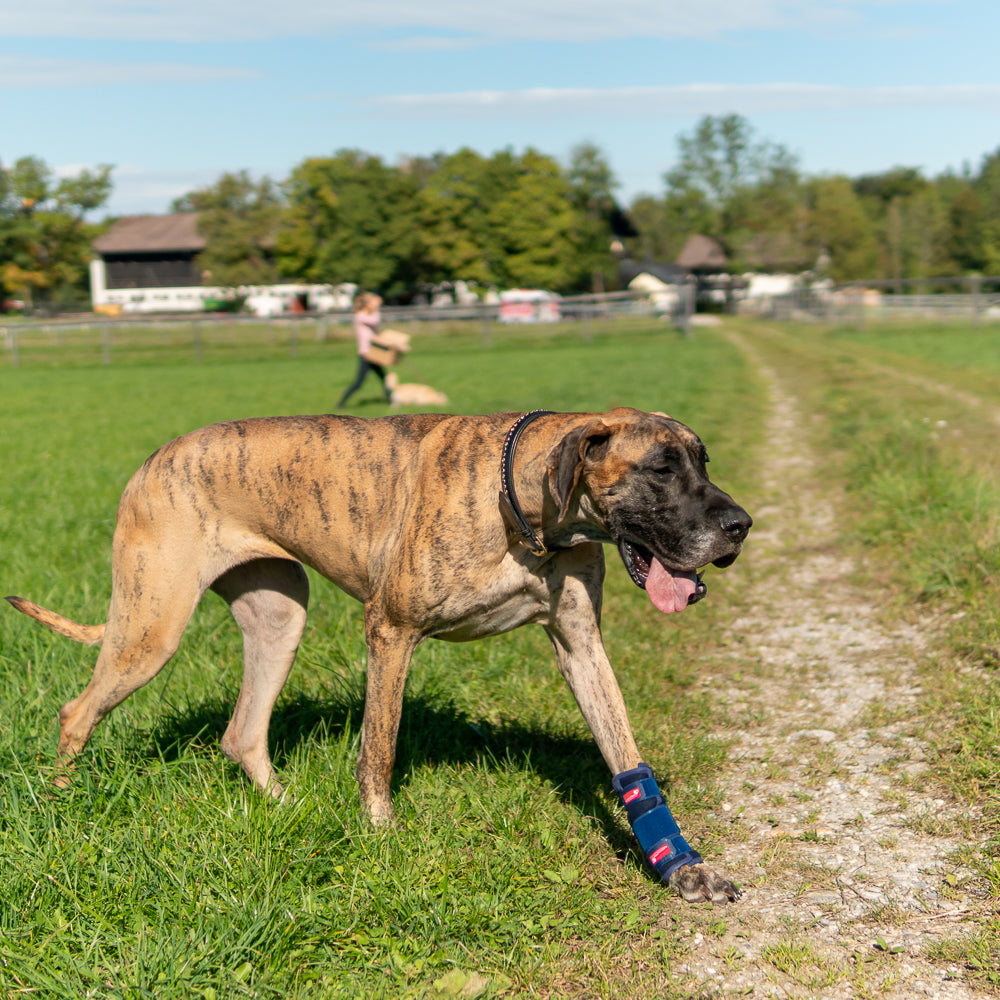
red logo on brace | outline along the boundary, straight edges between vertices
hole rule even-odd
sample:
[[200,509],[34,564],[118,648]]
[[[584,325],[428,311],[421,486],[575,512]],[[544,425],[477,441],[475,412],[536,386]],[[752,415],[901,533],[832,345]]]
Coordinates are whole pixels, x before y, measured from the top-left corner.
[[655,866],[658,862],[672,853],[672,847],[668,844],[664,844],[649,855],[650,863]]
[[642,797],[642,792],[640,788],[634,787],[623,794],[622,798],[625,805],[629,804],[637,799]]

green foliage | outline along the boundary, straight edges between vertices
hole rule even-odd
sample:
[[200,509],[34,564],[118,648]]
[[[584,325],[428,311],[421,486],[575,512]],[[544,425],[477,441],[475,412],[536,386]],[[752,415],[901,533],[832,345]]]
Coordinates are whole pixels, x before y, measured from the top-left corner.
[[111,192],[110,166],[81,170],[75,175],[55,181],[51,170],[45,162],[35,157],[23,157],[8,168],[0,167],[0,300],[8,296],[22,299],[29,312],[33,307],[77,302],[86,295],[91,242],[100,231],[99,227],[84,220],[85,214],[102,206]]
[[878,258],[878,245],[874,226],[847,177],[832,177],[815,180],[809,184],[810,234],[813,244],[825,252],[829,260],[828,268],[830,276],[837,281],[862,279],[876,273]]
[[597,294],[615,283],[617,262],[612,253],[608,230],[613,230],[619,209],[614,196],[618,183],[602,151],[592,143],[583,143],[573,148],[567,175],[572,203],[577,212],[576,229],[573,252],[582,274],[590,276],[591,290]]
[[290,207],[277,241],[276,254],[279,272],[292,279],[331,283],[353,282],[393,299],[411,294],[420,279],[416,269],[417,231],[412,214],[417,192],[417,180],[403,169],[386,166],[379,157],[352,150],[342,150],[332,157],[308,159],[295,168],[283,188]]
[[1000,151],[985,157],[978,172],[927,178],[915,167],[895,167],[882,173],[858,177],[834,176],[801,177],[795,158],[783,146],[757,139],[751,125],[739,115],[704,116],[690,134],[679,136],[677,165],[664,175],[663,197],[640,196],[628,210],[640,234],[627,243],[633,257],[675,260],[688,237],[700,233],[717,238],[727,252],[730,270],[798,271],[816,268],[821,260],[829,276],[838,281],[918,278],[970,273],[1000,275]]
[[993,995],[1000,989],[1000,919],[993,918],[985,921],[972,933],[963,935],[954,934],[948,935],[928,949],[928,956],[943,963],[958,964],[966,970],[970,980],[977,986]]
[[173,203],[172,212],[199,212],[198,231],[206,238],[206,247],[199,257],[199,266],[207,284],[226,287],[275,283],[278,272],[273,261],[274,245],[282,217],[282,205],[279,192],[267,177],[255,183],[246,171],[223,174],[215,184],[207,188],[190,192]]
[[679,163],[664,176],[666,187],[664,202],[666,224],[674,226],[684,238],[699,233],[719,239],[731,258],[732,268],[736,271],[778,263],[784,268],[802,269],[811,263],[809,252],[802,242],[800,177],[796,160],[783,146],[756,139],[751,125],[738,114],[702,117],[692,133],[678,138]]
[[460,277],[487,287],[500,281],[501,251],[489,220],[489,207],[514,185],[511,153],[498,154],[488,161],[471,149],[463,148],[455,153],[441,158],[418,195],[419,246],[427,280],[434,283]]
[[[618,261],[611,247],[621,239],[632,258],[675,261],[689,236],[704,233],[723,244],[730,271],[821,272],[837,281],[898,280],[969,274],[1000,275],[1000,149],[984,157],[978,169],[926,178],[919,168],[900,166],[865,176],[804,176],[795,157],[783,146],[758,136],[746,118],[704,115],[691,132],[678,137],[677,164],[665,174],[663,195],[641,194],[625,211],[616,201],[617,180],[603,151],[587,141],[572,150],[566,167],[539,150],[500,150],[487,157],[469,148],[389,164],[365,151],[348,149],[302,161],[283,182],[253,181],[246,171],[223,174],[216,183],[176,200],[173,210],[200,211],[199,228],[208,240],[200,262],[213,284],[236,286],[284,279],[322,283],[352,282],[377,291],[391,302],[407,302],[436,285],[463,280],[484,289],[528,285],[566,294],[617,288]],[[55,181],[47,164],[29,156],[0,171],[0,281],[6,294],[47,305],[85,295],[89,245],[98,231],[83,218],[106,202],[110,189],[110,166]]]
[[561,169],[553,159],[529,149],[515,162],[516,182],[490,206],[487,220],[499,239],[503,269],[500,282],[501,287],[519,287],[564,288],[573,281],[567,275],[568,268],[575,268],[573,234],[574,215],[569,184]]

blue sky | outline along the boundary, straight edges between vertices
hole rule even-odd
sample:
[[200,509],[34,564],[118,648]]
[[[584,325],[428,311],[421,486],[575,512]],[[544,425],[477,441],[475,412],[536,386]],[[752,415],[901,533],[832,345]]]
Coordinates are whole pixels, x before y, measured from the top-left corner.
[[285,0],[281,4],[259,0],[0,0],[0,163],[38,155],[60,174],[103,163],[115,165],[110,213],[164,212],[173,197],[213,182],[222,172],[240,170],[281,180],[304,158],[356,147],[395,163],[402,157],[471,147],[487,155],[501,148],[534,146],[566,163],[574,145],[587,140],[601,147],[615,171],[623,204],[641,193],[662,194],[662,175],[676,160],[678,134],[689,133],[701,114],[741,113],[760,137],[786,145],[807,173],[871,173],[901,165],[920,167],[929,175],[978,163],[1000,147],[1000,5],[993,0],[687,0],[513,0],[471,5],[464,0]]

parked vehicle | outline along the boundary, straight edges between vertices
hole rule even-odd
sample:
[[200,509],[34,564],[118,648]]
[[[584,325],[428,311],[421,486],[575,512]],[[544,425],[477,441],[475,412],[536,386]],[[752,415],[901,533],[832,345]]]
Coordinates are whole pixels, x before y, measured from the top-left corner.
[[559,295],[540,289],[511,289],[500,293],[499,321],[503,323],[526,323],[555,322],[560,319]]

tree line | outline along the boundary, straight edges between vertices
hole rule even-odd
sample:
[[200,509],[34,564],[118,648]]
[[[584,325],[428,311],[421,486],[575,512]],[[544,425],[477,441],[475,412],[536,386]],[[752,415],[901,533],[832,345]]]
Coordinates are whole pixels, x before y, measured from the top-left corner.
[[[837,281],[924,278],[973,274],[1000,275],[1000,149],[984,157],[980,165],[927,178],[919,168],[895,167],[879,174],[808,176],[786,147],[761,138],[741,115],[708,116],[679,138],[676,163],[663,177],[663,192],[619,203],[619,184],[601,149],[587,142],[574,148],[566,166],[539,150],[501,150],[487,157],[469,149],[389,164],[377,156],[351,149],[302,161],[285,180],[253,179],[247,171],[223,174],[214,184],[177,198],[171,211],[200,211],[199,226],[208,243],[198,263],[212,285],[233,286],[290,280],[323,283],[353,282],[381,293],[388,301],[406,301],[423,289],[463,279],[482,288],[530,286],[566,293],[617,288],[620,257],[673,262],[690,235],[705,234],[721,243],[732,271],[811,272]],[[111,192],[110,165],[57,180],[44,162],[30,156],[0,170],[0,279],[5,297],[55,305],[86,295],[90,242],[114,220],[92,223],[86,217],[105,205]]]

